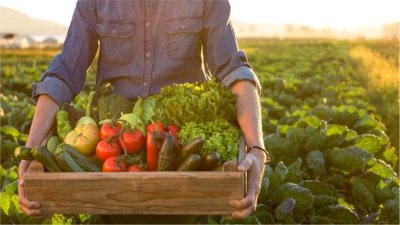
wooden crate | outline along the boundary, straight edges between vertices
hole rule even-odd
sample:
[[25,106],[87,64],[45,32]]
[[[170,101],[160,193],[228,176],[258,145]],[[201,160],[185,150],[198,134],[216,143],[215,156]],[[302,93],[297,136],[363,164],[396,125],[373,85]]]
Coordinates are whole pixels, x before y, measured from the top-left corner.
[[[228,219],[236,209],[230,206],[230,201],[244,199],[246,188],[246,173],[236,171],[237,164],[243,161],[246,149],[243,136],[242,138],[238,158],[224,163],[222,171],[170,172],[148,172],[126,173],[111,172],[107,173],[99,172],[70,172],[56,173],[44,172],[44,166],[37,161],[33,161],[24,175],[26,195],[27,199],[39,202],[43,213],[39,218],[49,218],[53,214],[143,214],[166,215],[222,215]],[[75,111],[71,106],[67,111],[72,122],[84,115],[83,111]],[[42,143],[44,144],[54,133],[54,128]]]

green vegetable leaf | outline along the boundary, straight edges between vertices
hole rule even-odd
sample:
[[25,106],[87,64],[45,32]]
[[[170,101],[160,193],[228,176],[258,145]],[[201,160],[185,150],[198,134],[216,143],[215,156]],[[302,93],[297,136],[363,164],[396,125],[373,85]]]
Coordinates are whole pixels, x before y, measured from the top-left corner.
[[358,147],[347,147],[349,148],[345,148],[344,151],[348,151],[360,156],[363,158],[364,158],[365,162],[367,162],[374,159],[374,155],[372,153],[368,152],[362,148]]
[[282,203],[282,202],[288,198],[293,198],[296,202],[296,206],[295,204],[294,210],[302,212],[304,212],[311,208],[313,204],[313,197],[308,189],[307,189],[301,187],[296,184],[286,183],[286,184],[278,186],[277,188],[268,195],[268,201],[273,204],[273,205]]
[[17,139],[17,138],[20,134],[20,132],[15,128],[12,126],[6,125],[1,127],[1,132],[5,134],[5,135],[9,135],[15,138],[16,141]]
[[395,199],[388,200],[383,204],[383,208],[384,210],[394,221],[399,220],[399,199],[397,198]]
[[271,175],[270,180],[270,186],[273,187],[274,187],[282,183],[284,180],[288,172],[288,171],[287,167],[282,163],[284,162],[279,162],[275,168],[275,170],[273,174]]
[[362,118],[355,123],[352,128],[354,130],[358,133],[364,133],[376,127],[377,123],[377,121],[373,118],[369,116],[367,116]]
[[265,165],[263,176],[263,178],[270,178],[270,177],[273,173],[273,172],[272,168],[268,165]]
[[390,143],[389,139],[385,132],[381,130],[373,130],[367,133],[372,134],[376,136],[377,137],[379,137],[380,141],[382,147],[388,146]]
[[265,199],[267,196],[270,183],[270,180],[267,178],[263,178],[261,182],[261,188],[259,193],[257,202],[261,203],[265,201]]
[[273,216],[268,212],[264,211],[258,212],[257,211],[253,214],[251,214],[255,217],[256,217],[261,224],[275,224],[275,222]]
[[362,111],[357,109],[357,107],[353,106],[347,106],[342,113],[341,118],[344,123],[347,127],[352,127],[353,124],[361,118],[364,117],[363,113],[361,113]]
[[320,128],[321,124],[322,124],[320,119],[319,118],[315,116],[310,116],[312,117],[308,117],[304,118],[304,121],[308,123],[307,124],[313,127],[318,130]]
[[376,199],[376,190],[374,186],[360,177],[354,177],[352,180],[352,195],[361,202],[368,205],[372,209],[376,210],[378,207]]
[[345,140],[347,140],[353,138],[357,136],[357,132],[353,130],[348,130],[347,134],[345,138]]
[[10,195],[4,192],[1,192],[0,195],[1,199],[0,203],[1,201],[1,214],[5,214],[5,215],[9,216],[9,210],[11,206],[11,200]]
[[[326,138],[325,142],[323,146],[323,149],[332,149],[332,148],[340,146],[344,141],[347,134],[347,127],[339,125],[329,125],[325,133],[326,134]],[[314,150],[318,150],[320,149],[316,149]]]
[[19,209],[18,196],[19,195],[13,195],[10,200],[11,200],[10,203],[9,216],[11,216],[12,217],[14,222],[20,224],[40,224],[45,220],[43,219],[32,219],[28,216],[21,210]]
[[291,157],[296,157],[298,154],[298,148],[294,149],[292,149],[293,143],[293,141],[286,138],[271,138],[273,139],[269,139],[266,144],[267,150],[271,152],[271,154],[278,155],[283,155]]
[[300,174],[300,167],[302,163],[301,157],[300,159],[299,157],[297,160],[288,167],[288,171],[296,174]]
[[314,203],[313,205],[318,208],[330,205],[338,204],[338,198],[333,197],[325,195],[314,195],[313,193],[314,199]]
[[292,141],[292,143],[291,148],[286,150],[286,156],[297,157],[300,149],[302,149],[305,145],[307,141],[312,135],[315,131],[312,127],[304,129],[300,127],[296,127],[292,126],[289,130],[287,135],[286,138]]
[[1,189],[1,192],[5,192],[11,196],[15,195],[13,194],[18,194],[18,180],[17,180],[13,182],[8,184]]
[[368,171],[374,172],[382,177],[386,178],[387,177],[397,177],[397,174],[393,171],[391,167],[383,161],[378,159],[375,159],[375,166],[372,167],[367,170]]
[[313,224],[357,224],[359,221],[359,217],[352,211],[347,208],[340,205],[333,205],[331,206],[327,206],[320,209],[313,214],[310,221]]
[[330,163],[331,166],[340,170],[344,171],[351,172],[357,169],[361,171],[365,170],[364,169],[365,161],[363,157],[350,151],[346,151],[341,149],[335,149],[337,150],[333,150],[328,153],[328,159]]
[[313,115],[319,118],[319,119],[327,121],[333,118],[333,111],[327,106],[315,106],[311,111],[312,115]]
[[363,134],[350,139],[345,141],[343,144],[343,148],[351,146],[363,148],[365,150],[373,154],[378,152],[381,148],[381,146],[379,138],[374,135],[368,134]]
[[246,219],[244,224],[257,224],[261,225],[261,224],[257,217],[253,216],[251,216]]
[[338,204],[349,209],[350,209],[354,210],[354,208],[355,210],[354,205],[351,204],[346,202],[344,199],[345,198],[339,197],[338,202]]
[[338,194],[335,188],[331,185],[322,183],[318,181],[305,181],[300,184],[301,187],[306,188],[310,190],[312,195],[323,195],[330,196],[336,198],[338,198]]
[[275,218],[282,220],[285,219],[292,218],[293,214],[293,210],[295,206],[296,202],[294,199],[290,198],[289,198],[285,200],[276,208],[275,213]]
[[389,188],[388,184],[382,180],[381,180],[376,187],[377,196],[379,201],[379,202],[383,203],[388,200],[392,199],[394,196],[392,194],[391,190]]
[[301,176],[297,174],[292,172],[288,172],[283,182],[282,183],[282,184],[287,183],[291,183],[300,184],[303,180]]
[[323,145],[326,140],[326,135],[324,131],[320,130],[312,134],[311,136],[306,142],[304,149],[307,152],[309,152],[313,150],[321,150]]
[[313,150],[308,153],[307,158],[306,160],[309,167],[311,169],[318,175],[322,176],[322,175],[326,174],[325,160],[323,155],[322,152],[321,152],[317,150]]

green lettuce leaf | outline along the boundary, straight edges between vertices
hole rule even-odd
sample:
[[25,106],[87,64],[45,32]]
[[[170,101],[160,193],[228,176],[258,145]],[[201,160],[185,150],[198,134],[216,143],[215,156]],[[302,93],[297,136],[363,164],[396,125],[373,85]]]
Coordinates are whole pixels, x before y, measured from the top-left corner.
[[338,194],[335,188],[331,185],[322,183],[318,181],[305,181],[300,184],[301,187],[306,188],[310,190],[312,195],[321,195],[330,196],[336,198],[338,198]]
[[292,218],[293,214],[293,212],[296,202],[294,199],[290,198],[289,198],[285,200],[280,204],[279,204],[275,211],[275,218],[279,219],[280,220]]
[[350,139],[344,142],[342,147],[358,147],[362,148],[367,151],[374,154],[375,153],[377,153],[381,148],[381,146],[379,138],[374,135],[368,134],[363,134]]
[[357,199],[362,203],[367,204],[371,209],[376,210],[378,207],[377,203],[376,190],[374,186],[370,183],[359,177],[354,177],[352,180],[352,193],[353,197]]
[[321,150],[323,145],[326,140],[326,135],[324,131],[320,130],[312,134],[310,138],[306,141],[304,148],[305,152],[309,152],[313,150]]
[[[339,125],[329,125],[325,133],[326,134],[326,138],[325,142],[323,146],[323,149],[332,149],[332,148],[340,146],[344,141],[347,134],[347,127]],[[318,149],[313,149],[316,150],[320,150]]]
[[391,178],[393,177],[397,177],[397,174],[393,171],[391,167],[383,161],[378,159],[375,159],[375,166],[372,167],[367,170],[368,171],[374,172],[382,177],[386,178],[387,177]]
[[279,204],[286,200],[286,199],[291,198],[295,200],[296,202],[294,209],[295,210],[300,212],[304,212],[311,208],[313,204],[313,197],[308,189],[303,188],[297,185],[297,184],[288,183],[283,185],[278,186],[275,190],[270,193],[267,198],[270,203],[274,205]]
[[313,150],[308,153],[306,160],[309,167],[311,169],[318,175],[322,176],[322,175],[326,174],[325,160],[323,155],[322,152],[321,152],[317,150]]
[[330,205],[332,206],[327,206],[320,209],[314,213],[311,217],[310,222],[313,224],[355,224],[359,223],[359,218],[354,212],[347,208],[340,205]]

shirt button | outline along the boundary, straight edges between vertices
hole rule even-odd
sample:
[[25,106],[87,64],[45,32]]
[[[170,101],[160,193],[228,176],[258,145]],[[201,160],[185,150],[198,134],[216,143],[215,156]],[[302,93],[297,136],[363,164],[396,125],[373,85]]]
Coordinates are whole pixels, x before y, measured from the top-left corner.
[[145,56],[147,57],[145,58],[150,58],[151,56],[151,55],[148,51]]
[[142,85],[144,86],[142,87],[147,87],[148,85],[147,81],[146,83],[145,81]]
[[150,22],[146,22],[145,25],[146,27],[150,27]]

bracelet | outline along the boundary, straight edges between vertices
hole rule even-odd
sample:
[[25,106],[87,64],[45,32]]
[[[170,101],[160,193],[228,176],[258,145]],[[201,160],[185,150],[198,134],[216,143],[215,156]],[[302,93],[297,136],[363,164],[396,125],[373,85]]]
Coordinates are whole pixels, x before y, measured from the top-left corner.
[[266,155],[266,160],[265,164],[267,164],[271,161],[269,155],[268,151],[261,147],[257,146],[248,146],[247,150],[248,149],[249,150],[253,148],[259,149],[263,151]]

